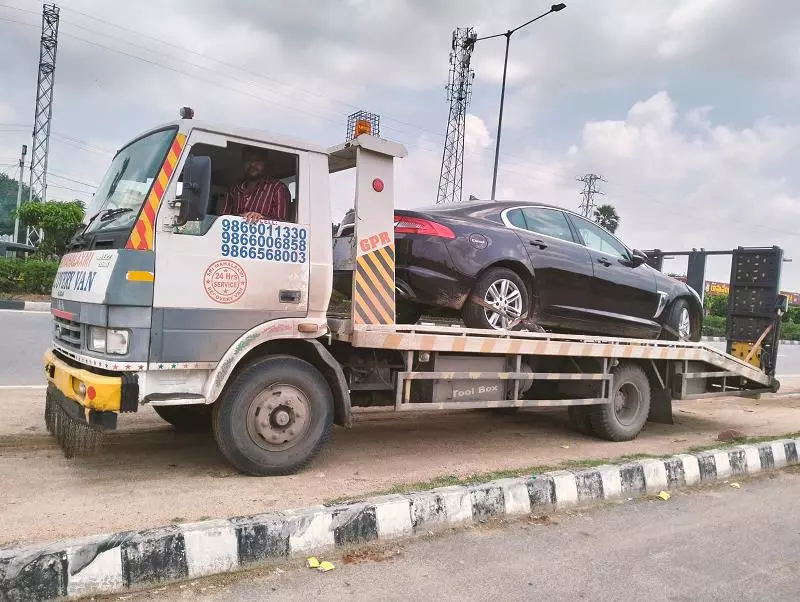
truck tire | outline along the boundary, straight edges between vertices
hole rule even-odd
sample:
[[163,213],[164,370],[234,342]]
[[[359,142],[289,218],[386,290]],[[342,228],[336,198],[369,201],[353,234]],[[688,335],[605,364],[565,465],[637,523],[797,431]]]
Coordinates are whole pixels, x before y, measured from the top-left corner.
[[586,406],[568,406],[568,414],[570,423],[574,429],[580,433],[588,436],[592,436],[595,434],[591,425],[590,408]]
[[204,404],[198,404],[194,405],[160,406],[153,406],[153,408],[160,417],[180,431],[189,432],[206,432],[211,429],[212,417],[212,406]]
[[258,361],[245,369],[234,378],[215,405],[213,416],[213,432],[221,453],[240,472],[254,476],[274,476],[291,474],[303,468],[313,459],[330,436],[333,419],[333,395],[328,384],[319,371],[308,362],[289,356],[273,356]]
[[[525,314],[530,318],[531,314],[530,300],[527,287],[520,276],[510,269],[501,267],[492,267],[481,275],[471,294],[489,303],[497,301],[506,306],[508,315],[517,316]],[[465,325],[470,328],[475,328],[495,330],[504,328],[503,324],[509,320],[496,313],[492,312],[468,298],[463,306],[462,315]],[[519,330],[524,326],[521,321],[510,330]],[[497,321],[492,323],[490,316]]]
[[589,414],[592,428],[595,434],[602,438],[613,441],[626,441],[633,440],[640,433],[646,422],[649,414],[651,397],[651,391],[649,379],[643,369],[637,365],[628,363],[623,363],[614,371],[611,396],[613,402],[609,404],[590,406]]

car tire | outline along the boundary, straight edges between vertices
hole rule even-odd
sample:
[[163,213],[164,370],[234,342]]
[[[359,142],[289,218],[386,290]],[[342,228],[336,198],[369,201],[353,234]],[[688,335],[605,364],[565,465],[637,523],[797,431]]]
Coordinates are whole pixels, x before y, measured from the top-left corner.
[[210,430],[212,421],[212,406],[205,404],[197,404],[193,405],[161,406],[153,406],[154,411],[164,420],[180,431],[189,432],[206,432]]
[[611,393],[612,403],[590,406],[589,415],[592,429],[595,435],[611,441],[627,441],[635,439],[644,427],[649,415],[651,396],[651,388],[649,380],[643,369],[636,364],[625,363],[620,365],[613,373],[612,389]]
[[[507,291],[505,298],[514,304],[514,309],[523,315],[527,314],[530,318],[530,300],[527,287],[520,276],[515,272],[507,268],[495,267],[489,269],[480,276],[470,296],[464,304],[463,313],[463,319],[466,326],[470,328],[487,329],[495,330],[500,329],[496,324],[503,324],[504,318],[495,313],[498,318],[494,325],[490,319],[489,310],[471,300],[473,295],[490,303],[492,299],[498,298],[502,301],[503,290]],[[520,330],[524,325],[520,322],[510,330]],[[513,296],[516,291],[519,296]],[[519,299],[518,304],[515,299]]]
[[661,336],[662,340],[685,341],[699,341],[701,337],[701,330],[698,317],[692,310],[687,300],[680,298],[673,303],[668,310],[664,326]]
[[320,372],[308,362],[289,356],[273,356],[256,362],[238,374],[215,404],[213,419],[213,430],[220,452],[241,473],[256,476],[272,476],[292,474],[306,466],[318,453],[330,436],[333,420],[333,396],[328,384]]
[[586,406],[568,406],[568,415],[570,423],[575,430],[584,435],[591,436],[595,434],[592,427],[590,413],[590,408]]

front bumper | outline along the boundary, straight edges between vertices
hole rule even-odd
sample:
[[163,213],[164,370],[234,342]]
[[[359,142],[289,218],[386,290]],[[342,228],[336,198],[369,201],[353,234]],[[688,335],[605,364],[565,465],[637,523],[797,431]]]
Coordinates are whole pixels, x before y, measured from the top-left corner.
[[124,373],[112,376],[96,373],[67,362],[50,349],[45,354],[43,359],[46,376],[50,389],[58,391],[60,397],[79,405],[88,412],[135,412],[138,408],[138,381],[135,374]]

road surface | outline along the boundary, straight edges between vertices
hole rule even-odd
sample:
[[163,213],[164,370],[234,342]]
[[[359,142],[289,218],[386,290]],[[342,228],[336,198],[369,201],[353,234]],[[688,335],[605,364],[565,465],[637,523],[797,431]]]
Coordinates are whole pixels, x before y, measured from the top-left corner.
[[52,327],[50,313],[0,310],[0,330],[3,334],[0,344],[0,386],[11,386],[18,385],[27,386],[45,384],[42,368],[41,358],[51,339]]
[[387,600],[590,600],[615,602],[619,600],[796,600],[800,585],[796,554],[800,546],[800,527],[795,504],[800,492],[800,473],[793,471],[741,483],[740,490],[727,486],[674,494],[670,501],[632,501],[567,515],[557,515],[505,525],[485,526],[451,534],[377,548],[371,553],[350,555],[349,564],[340,556],[322,557],[333,561],[337,569],[324,574],[293,564],[280,573],[269,569],[208,579],[132,596],[133,601],[142,599],[256,602],[266,600],[296,601]]
[[[0,311],[0,332],[4,333],[0,346],[0,386],[18,385],[23,386],[43,384],[44,380],[41,370],[41,357],[51,338],[51,323],[49,314],[43,313],[8,311]],[[781,348],[778,364],[778,376],[800,375],[800,346],[787,346]],[[725,343],[711,343],[716,347],[724,351]]]

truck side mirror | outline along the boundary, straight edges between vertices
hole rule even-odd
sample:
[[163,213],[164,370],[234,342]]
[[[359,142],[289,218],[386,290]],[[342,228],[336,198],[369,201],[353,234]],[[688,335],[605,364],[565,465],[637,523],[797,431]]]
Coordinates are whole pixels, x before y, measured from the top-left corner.
[[182,192],[179,202],[179,214],[176,221],[176,226],[182,226],[191,221],[202,221],[207,214],[210,196],[211,174],[211,158],[207,156],[194,156],[190,155],[187,159],[183,169],[182,176],[183,181]]

